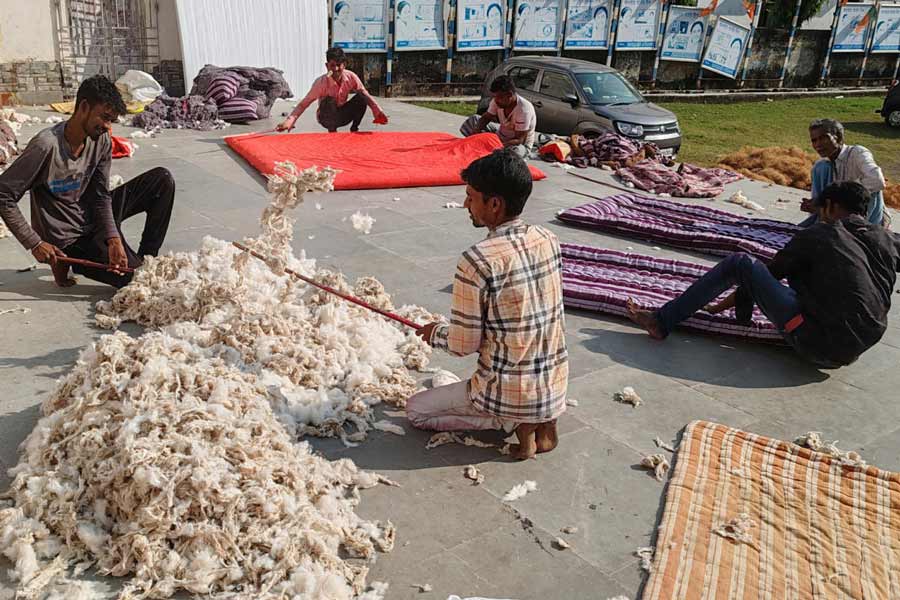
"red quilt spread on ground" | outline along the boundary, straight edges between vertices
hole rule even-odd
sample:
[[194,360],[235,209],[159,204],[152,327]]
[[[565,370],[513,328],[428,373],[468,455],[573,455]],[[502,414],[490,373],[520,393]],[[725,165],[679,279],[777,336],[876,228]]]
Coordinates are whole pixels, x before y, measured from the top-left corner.
[[[344,133],[314,133],[232,136],[226,138],[226,143],[262,174],[272,174],[275,162],[290,161],[302,168],[313,166],[334,168],[341,171],[335,179],[335,189],[367,189],[461,185],[460,171],[474,160],[502,147],[497,135],[489,133],[462,138],[439,132],[350,132]],[[543,179],[546,175],[535,167],[530,167],[534,180]]]

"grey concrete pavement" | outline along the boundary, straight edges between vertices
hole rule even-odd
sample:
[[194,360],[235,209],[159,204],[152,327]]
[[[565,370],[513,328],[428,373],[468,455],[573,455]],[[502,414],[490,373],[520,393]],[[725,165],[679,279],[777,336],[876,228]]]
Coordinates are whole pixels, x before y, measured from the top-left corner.
[[[656,342],[620,319],[578,311],[567,311],[567,336],[571,357],[570,395],[580,402],[562,417],[559,449],[526,463],[512,463],[491,450],[451,445],[425,451],[428,433],[407,428],[406,437],[376,432],[359,448],[347,449],[332,440],[310,440],[326,457],[350,457],[364,468],[380,471],[403,486],[365,490],[359,510],[364,517],[393,520],[399,530],[396,548],[373,564],[369,579],[391,582],[388,598],[446,598],[448,594],[519,599],[637,597],[643,577],[633,550],[650,544],[662,507],[664,486],[635,466],[643,454],[656,450],[652,439],[673,440],[690,420],[706,419],[785,439],[816,429],[882,468],[900,471],[900,410],[896,390],[900,383],[900,308],[894,307],[885,339],[851,367],[829,372],[814,370],[785,349],[678,331],[664,343]],[[485,234],[473,228],[464,210],[443,208],[447,201],[463,201],[463,187],[349,191],[311,197],[299,208],[295,247],[352,277],[371,274],[383,281],[399,303],[418,303],[436,311],[448,311],[453,270],[459,253]],[[80,349],[104,333],[92,326],[93,302],[111,297],[113,290],[87,281],[65,292],[53,287],[48,268],[16,272],[34,261],[11,237],[0,241],[0,310],[20,306],[31,312],[0,315],[0,491],[9,485],[5,469],[17,463],[17,447],[33,427],[55,380],[71,367]],[[194,250],[205,234],[233,240],[256,231],[256,220],[266,201],[263,179],[222,143],[222,136],[273,127],[275,119],[217,132],[166,131],[153,139],[137,140],[140,147],[134,158],[114,161],[112,170],[126,179],[152,167],[166,166],[177,181],[176,208],[165,250]],[[543,164],[549,179],[536,183],[524,218],[548,226],[563,240],[714,263],[711,258],[570,227],[555,220],[556,211],[588,201],[566,189],[602,196],[616,192]],[[767,207],[767,217],[799,221],[800,191],[741,180],[717,200],[685,200],[743,214],[749,212],[722,200],[737,189]],[[391,130],[435,130],[455,133],[463,118],[386,100]],[[538,491],[509,506],[500,502],[505,491],[528,478],[537,481]],[[371,234],[363,236],[342,220],[359,209],[377,218]],[[435,354],[435,364],[467,377],[474,361]],[[612,393],[632,385],[646,401],[639,409],[613,402]],[[557,550],[551,543],[567,525],[577,527],[569,550]],[[466,464],[478,464],[487,479],[477,487],[461,475]],[[0,560],[0,600],[14,597],[4,560]],[[140,234],[141,220],[131,220],[124,229],[130,240]],[[300,119],[300,131],[317,131],[311,112]],[[435,591],[422,595],[413,585],[427,582]],[[612,182],[608,173],[591,169],[591,177]],[[778,197],[797,201],[788,208],[776,208]],[[279,104],[273,114],[290,109]],[[116,126],[117,135],[132,130]]]

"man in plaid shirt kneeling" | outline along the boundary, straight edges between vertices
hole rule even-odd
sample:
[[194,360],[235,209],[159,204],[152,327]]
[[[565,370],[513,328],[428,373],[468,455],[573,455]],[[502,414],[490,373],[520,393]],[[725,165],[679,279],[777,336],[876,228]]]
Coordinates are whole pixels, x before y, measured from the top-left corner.
[[488,227],[488,236],[464,252],[459,260],[454,282],[450,324],[430,323],[417,332],[434,347],[461,357],[478,352],[477,370],[469,380],[421,392],[408,399],[407,413],[413,427],[443,431],[498,429],[515,430],[519,443],[512,448],[512,456],[522,460],[557,447],[556,421],[566,408],[568,358],[564,332],[560,250],[556,235],[541,227],[527,224],[519,217],[531,192],[533,179],[525,162],[509,150],[500,150],[471,163],[461,174],[467,184],[465,206],[475,227]]

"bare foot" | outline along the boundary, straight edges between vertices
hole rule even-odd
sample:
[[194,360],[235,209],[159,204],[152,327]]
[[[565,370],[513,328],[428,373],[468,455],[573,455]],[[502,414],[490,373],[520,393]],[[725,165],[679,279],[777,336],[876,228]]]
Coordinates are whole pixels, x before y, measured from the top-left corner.
[[558,444],[558,437],[556,425],[556,420],[551,421],[539,424],[535,432],[537,453],[542,453],[549,452],[556,448]]
[[535,439],[535,432],[538,424],[524,423],[517,426],[515,432],[519,443],[510,445],[510,453],[511,457],[517,460],[525,460],[536,457],[537,449],[537,445]]
[[69,265],[58,262],[55,266],[51,266],[51,270],[53,275],[55,284],[59,287],[64,288],[71,287],[77,283],[77,279],[69,276]]
[[640,309],[632,299],[628,299],[626,305],[628,313],[628,318],[643,329],[653,338],[662,341],[665,337],[657,320],[654,312]]

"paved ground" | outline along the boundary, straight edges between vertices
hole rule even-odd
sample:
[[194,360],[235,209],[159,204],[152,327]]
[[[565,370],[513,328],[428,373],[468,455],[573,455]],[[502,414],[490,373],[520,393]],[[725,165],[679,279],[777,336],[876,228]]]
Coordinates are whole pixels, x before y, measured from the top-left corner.
[[[581,402],[561,419],[562,438],[559,450],[526,463],[511,463],[489,450],[451,446],[424,451],[428,434],[410,429],[405,437],[376,432],[363,446],[349,451],[333,441],[312,441],[328,457],[346,456],[401,483],[403,488],[380,487],[364,493],[360,511],[364,516],[391,520],[398,526],[398,547],[373,564],[370,579],[391,582],[388,598],[446,598],[448,594],[519,599],[637,597],[643,577],[632,551],[651,542],[663,501],[664,486],[636,466],[642,454],[654,450],[653,438],[674,439],[690,420],[707,419],[786,439],[816,429],[880,467],[900,471],[900,407],[895,389],[900,385],[900,312],[896,307],[885,339],[854,366],[829,373],[808,367],[786,350],[680,332],[659,344],[618,319],[567,311],[568,342],[571,355],[570,396]],[[319,198],[325,209],[316,211],[311,201],[300,207],[296,246],[352,276],[371,274],[382,280],[400,302],[416,302],[437,311],[448,311],[452,273],[459,252],[481,237],[462,210],[442,208],[446,201],[463,201],[462,187],[338,192]],[[27,307],[29,314],[0,314],[0,491],[9,485],[4,471],[17,462],[17,447],[38,419],[39,405],[85,345],[103,333],[91,326],[92,304],[111,295],[111,290],[88,283],[62,293],[52,286],[47,268],[18,273],[33,260],[12,238],[0,241],[0,308]],[[136,158],[114,161],[113,171],[127,178],[155,166],[169,167],[178,182],[177,204],[165,250],[194,249],[205,234],[233,240],[254,231],[256,219],[266,201],[263,180],[222,144],[220,132],[169,131],[152,140],[140,140]],[[586,201],[566,188],[604,196],[613,191],[547,166],[548,179],[537,184],[524,216],[550,228],[564,240],[677,257],[688,253],[653,249],[651,245],[570,228],[554,220],[557,211]],[[461,118],[386,100],[392,130],[456,130]],[[743,189],[750,198],[770,207],[768,216],[799,220],[799,211],[773,209],[776,198],[801,198],[797,191],[740,181],[725,192]],[[508,507],[499,500],[514,483],[535,479],[540,490]],[[361,235],[340,220],[361,208],[377,219],[371,235]],[[631,384],[646,401],[638,410],[612,401],[613,392]],[[566,525],[578,527],[568,551],[555,550],[550,543]],[[487,481],[475,488],[461,475],[463,465],[479,463]],[[474,362],[438,356],[436,364],[466,376]],[[13,597],[4,559],[0,559],[0,600]],[[434,592],[420,595],[411,584],[431,583]],[[139,233],[141,222],[127,223],[126,235]],[[300,130],[314,130],[311,115],[305,115]],[[715,200],[716,207],[740,211],[739,207]],[[612,181],[605,172],[591,170],[592,176]],[[260,122],[253,129],[268,129],[273,123]],[[234,126],[227,134],[249,130]]]

